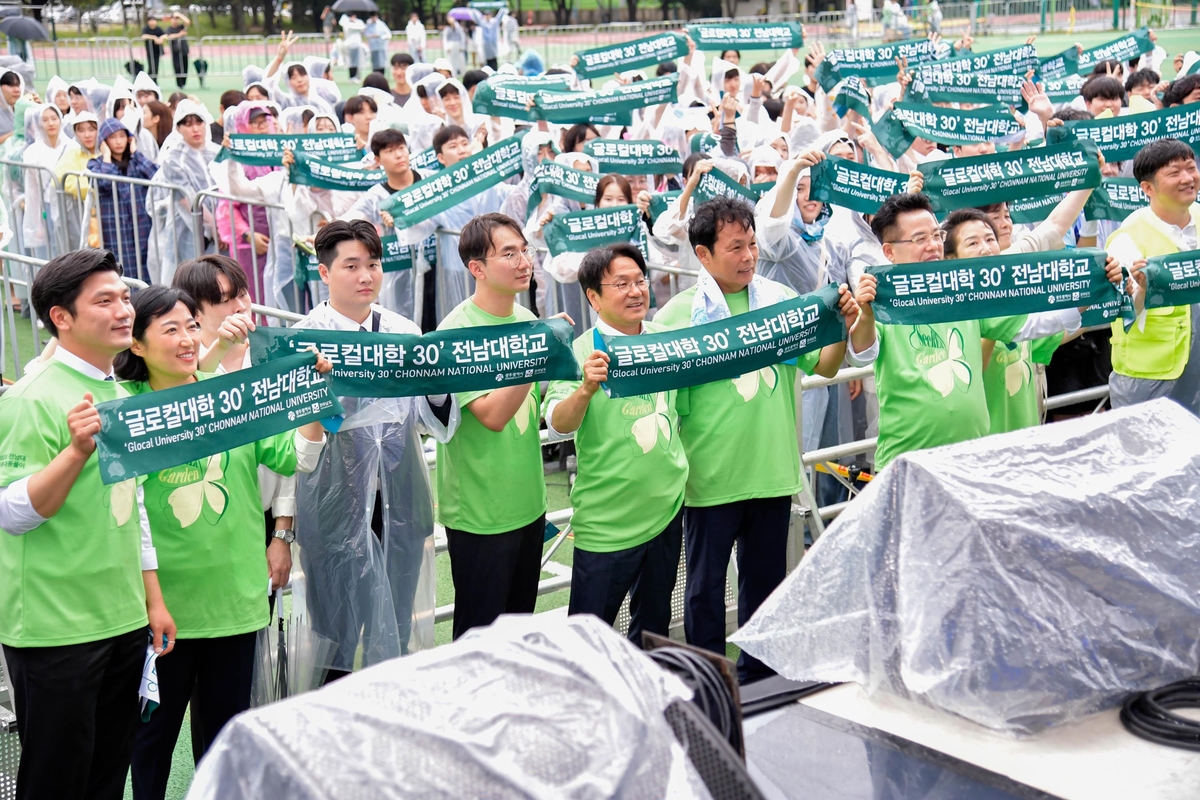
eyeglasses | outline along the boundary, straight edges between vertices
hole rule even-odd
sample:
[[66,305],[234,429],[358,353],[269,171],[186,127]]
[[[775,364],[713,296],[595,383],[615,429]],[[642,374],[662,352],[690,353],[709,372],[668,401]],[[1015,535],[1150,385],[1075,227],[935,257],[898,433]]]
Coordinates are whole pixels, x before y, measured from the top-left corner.
[[509,268],[514,268],[521,263],[521,259],[532,263],[533,253],[531,249],[527,248],[523,250],[510,253],[493,256],[488,256],[483,260],[494,259],[501,260],[505,262]]
[[645,292],[648,286],[648,282],[644,277],[632,283],[624,280],[620,280],[613,283],[601,283],[600,286],[610,286],[623,295],[628,295],[635,286],[640,291]]
[[923,233],[909,239],[886,242],[892,244],[911,244],[919,248],[927,245],[935,238],[944,243],[947,237],[947,231],[939,229],[932,233]]

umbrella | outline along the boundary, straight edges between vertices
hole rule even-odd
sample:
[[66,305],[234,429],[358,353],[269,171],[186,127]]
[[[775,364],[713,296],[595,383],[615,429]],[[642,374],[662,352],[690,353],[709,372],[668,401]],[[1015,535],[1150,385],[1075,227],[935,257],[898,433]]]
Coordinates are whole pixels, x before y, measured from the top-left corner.
[[5,6],[0,8],[0,18],[20,16],[22,12],[20,6]]
[[378,7],[374,0],[338,0],[332,7],[332,11],[336,13],[343,13],[368,14],[374,12],[378,12]]
[[474,19],[470,9],[461,7],[457,7],[452,9],[448,12],[448,16],[460,22],[472,20]]
[[31,18],[10,16],[0,19],[0,31],[10,38],[15,38],[30,41],[47,41],[51,38],[48,32],[42,24]]

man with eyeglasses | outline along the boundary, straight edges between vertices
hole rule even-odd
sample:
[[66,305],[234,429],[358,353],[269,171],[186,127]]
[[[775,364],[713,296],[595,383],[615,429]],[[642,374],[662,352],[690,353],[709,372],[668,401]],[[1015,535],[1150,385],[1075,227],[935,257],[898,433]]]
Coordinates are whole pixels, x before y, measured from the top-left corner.
[[[457,639],[470,628],[490,625],[501,613],[533,613],[536,600],[545,527],[546,495],[539,432],[540,387],[536,383],[457,394],[463,420],[453,438],[437,447],[437,519],[446,529],[455,599],[453,638]],[[463,225],[457,251],[476,283],[473,295],[456,306],[439,325],[439,330],[506,324],[537,319],[531,311],[515,302],[518,294],[529,291],[533,267],[527,242],[519,225],[506,215],[489,212]]]
[[[1073,333],[1081,326],[1080,309],[1068,309],[1025,315],[920,325],[891,325],[876,323],[880,351],[874,370],[879,402],[879,433],[874,465],[878,471],[902,453],[960,442],[988,435],[990,423],[983,383],[983,338],[1006,343],[1028,341],[1062,332]],[[897,265],[943,260],[946,232],[939,227],[928,198],[921,194],[903,193],[888,198],[870,223],[888,261]],[[1109,258],[1109,279],[1120,281],[1120,267]]]
[[644,320],[650,303],[646,264],[637,246],[623,243],[592,249],[580,262],[579,283],[600,320],[575,340],[574,351],[583,371],[583,381],[552,381],[547,393],[545,413],[552,442],[575,434],[579,474],[572,490],[574,550],[569,614],[592,613],[612,625],[626,595],[631,594],[629,638],[640,647],[642,630],[667,636],[683,534],[683,506],[688,467],[679,433],[675,391],[615,399],[598,390],[608,377],[609,355],[595,348],[595,335],[632,336],[666,330]]

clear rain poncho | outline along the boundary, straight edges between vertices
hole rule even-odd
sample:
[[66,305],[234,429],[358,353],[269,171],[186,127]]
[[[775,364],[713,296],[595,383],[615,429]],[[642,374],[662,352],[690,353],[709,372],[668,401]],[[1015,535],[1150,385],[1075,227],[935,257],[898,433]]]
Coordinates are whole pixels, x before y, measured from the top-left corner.
[[[296,531],[303,569],[308,579],[308,609],[315,633],[337,644],[329,668],[349,672],[359,663],[364,667],[432,646],[435,602],[433,498],[420,435],[430,435],[443,443],[452,437],[462,417],[454,399],[447,425],[437,420],[424,397],[407,398],[340,398],[346,413],[337,432],[329,435],[317,470],[297,476]],[[345,320],[323,302],[295,327],[346,330]],[[420,334],[415,324],[384,314],[379,332]],[[382,536],[377,538],[371,527],[378,492],[382,519]]]
[[[69,138],[61,131],[62,115],[58,108],[50,104],[39,104],[26,109],[25,126],[27,147],[21,159],[27,165],[23,172],[24,184],[22,226],[22,242],[27,252],[39,258],[49,258],[68,251],[67,233],[54,172],[59,160],[69,144]],[[45,130],[44,116],[48,112],[56,118],[59,129],[52,143]]]
[[841,515],[731,641],[791,680],[860,683],[869,694],[884,692],[952,713],[996,731],[1024,735],[1119,704],[1127,695],[1195,676],[1200,669],[1200,488],[1200,421],[1175,403],[1162,399],[1110,412],[902,455],[890,464]]

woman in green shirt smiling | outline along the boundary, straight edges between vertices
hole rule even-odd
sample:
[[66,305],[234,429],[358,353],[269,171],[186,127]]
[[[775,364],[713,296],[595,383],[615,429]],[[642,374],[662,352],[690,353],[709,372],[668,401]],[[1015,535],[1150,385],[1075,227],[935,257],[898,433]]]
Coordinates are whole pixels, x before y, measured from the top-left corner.
[[[268,624],[268,569],[262,536],[262,508],[257,473],[260,464],[284,475],[313,470],[325,440],[319,423],[312,422],[299,429],[152,474],[144,484],[145,506],[159,556],[159,575],[165,602],[176,618],[178,641],[173,655],[157,664],[161,704],[138,730],[132,766],[134,798],[163,798],[179,729],[194,688],[199,692],[191,713],[200,715],[204,739],[195,751],[203,754],[228,719],[249,707],[257,633]],[[133,346],[116,358],[115,371],[131,394],[161,391],[210,377],[197,371],[200,330],[195,303],[184,291],[155,285],[134,296]],[[332,365],[319,356],[317,369],[325,373]]]

